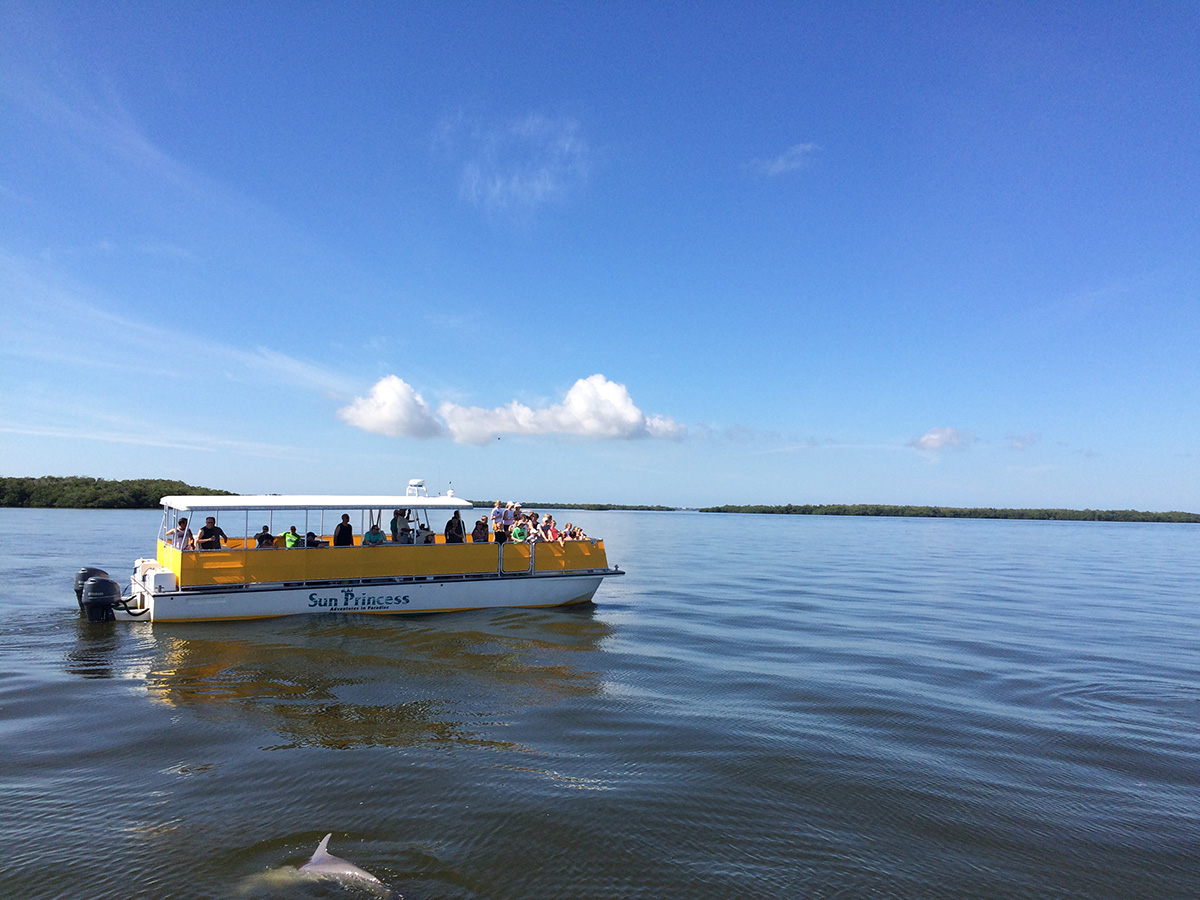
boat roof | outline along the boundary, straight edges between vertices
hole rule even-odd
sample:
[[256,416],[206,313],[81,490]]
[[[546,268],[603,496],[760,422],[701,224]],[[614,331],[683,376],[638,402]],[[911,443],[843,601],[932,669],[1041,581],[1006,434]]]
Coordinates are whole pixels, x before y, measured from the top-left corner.
[[350,509],[460,509],[473,507],[470,501],[452,496],[372,495],[171,495],[162,497],[160,502],[164,507],[181,511],[212,510]]

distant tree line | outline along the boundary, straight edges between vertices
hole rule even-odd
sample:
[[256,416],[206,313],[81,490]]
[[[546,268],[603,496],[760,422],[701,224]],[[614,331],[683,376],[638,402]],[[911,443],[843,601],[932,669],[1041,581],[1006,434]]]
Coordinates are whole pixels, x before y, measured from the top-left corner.
[[966,518],[1085,521],[1200,523],[1200,514],[1176,511],[1166,512],[1145,512],[1136,510],[959,508],[931,506],[903,506],[868,504],[828,504],[822,505],[788,504],[784,505],[728,505],[703,508],[699,512],[764,513],[768,514],[857,516]]
[[110,480],[75,476],[64,477],[0,477],[0,507],[99,509],[142,509],[159,508],[162,496],[194,494],[230,495],[231,492],[189,485],[181,481],[160,479]]

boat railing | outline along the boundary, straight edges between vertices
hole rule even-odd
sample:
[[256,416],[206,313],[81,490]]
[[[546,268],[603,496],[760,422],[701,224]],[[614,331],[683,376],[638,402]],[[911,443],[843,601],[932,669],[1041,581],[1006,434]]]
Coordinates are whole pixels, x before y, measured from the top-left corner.
[[478,543],[419,545],[388,543],[377,547],[261,548],[247,547],[243,541],[221,550],[179,550],[160,540],[158,547],[158,562],[175,573],[181,587],[267,583],[287,583],[385,578],[411,578],[426,579],[435,577],[566,573],[608,568],[602,539],[580,541],[536,543]]

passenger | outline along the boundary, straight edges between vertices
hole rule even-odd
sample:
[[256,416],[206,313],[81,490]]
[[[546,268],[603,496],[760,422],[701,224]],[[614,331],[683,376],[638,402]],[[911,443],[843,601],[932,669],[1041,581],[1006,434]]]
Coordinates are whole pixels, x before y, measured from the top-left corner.
[[328,542],[316,536],[315,532],[309,531],[306,535],[303,546],[309,548],[315,548],[328,546]]
[[559,536],[557,528],[555,527],[553,517],[548,514],[544,517],[539,533],[539,540],[546,542],[553,542],[558,540]]
[[492,531],[496,531],[502,526],[504,511],[502,501],[497,500],[490,514],[490,523]]
[[539,515],[535,513],[529,513],[526,520],[527,541],[531,543],[540,542],[542,539],[540,534]]
[[366,547],[368,546],[372,547],[383,546],[386,541],[386,536],[378,523],[373,523],[370,529],[363,535],[362,542],[362,546]]
[[445,542],[448,544],[452,543],[459,544],[464,543],[465,529],[459,510],[455,510],[446,524],[444,530]]
[[513,526],[516,520],[516,512],[514,503],[509,502],[506,506],[502,516],[502,523],[505,531],[510,533]]
[[473,543],[487,543],[489,540],[489,517],[486,515],[481,517],[474,527],[471,535]]
[[290,548],[302,547],[304,543],[304,538],[299,535],[296,526],[292,525],[289,530],[284,536],[285,540],[285,547]]
[[411,543],[411,532],[408,541],[401,541],[401,535],[404,530],[411,530],[409,523],[409,510],[394,509],[394,514],[390,522],[391,541],[399,543]]
[[255,534],[256,548],[261,549],[274,547],[275,537],[270,531],[268,525],[264,525],[261,532]]
[[194,535],[188,527],[188,518],[180,518],[175,528],[168,530],[165,535],[168,543],[176,549],[183,550],[194,550]]
[[214,517],[208,516],[205,525],[201,528],[197,536],[197,545],[199,550],[222,550],[222,541],[228,541],[228,537],[222,529],[217,525]]
[[335,547],[354,546],[353,531],[348,514],[342,514],[341,521],[335,528],[333,535],[333,544]]
[[523,542],[529,537],[524,518],[522,517],[514,522],[509,534],[509,539],[513,542]]

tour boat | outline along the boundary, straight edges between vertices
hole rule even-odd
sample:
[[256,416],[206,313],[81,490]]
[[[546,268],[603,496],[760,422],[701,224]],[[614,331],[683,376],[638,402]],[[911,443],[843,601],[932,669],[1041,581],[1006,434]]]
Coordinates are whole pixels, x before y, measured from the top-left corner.
[[[429,496],[421,479],[414,479],[402,496],[168,496],[161,499],[164,513],[154,559],[137,559],[127,594],[102,569],[81,568],[76,577],[76,597],[89,620],[209,621],[250,619],[303,614],[411,614],[500,607],[547,607],[589,602],[605,577],[624,573],[608,563],[602,539],[525,543],[472,543],[470,516],[464,518],[464,543],[445,543],[440,515],[473,508],[471,503],[453,495]],[[206,542],[197,539],[208,516],[226,533],[220,549],[192,549]],[[334,547],[334,526],[350,516],[352,544]],[[364,534],[374,525],[382,526],[384,541],[364,544]],[[390,528],[393,511],[401,512],[395,532]]]

